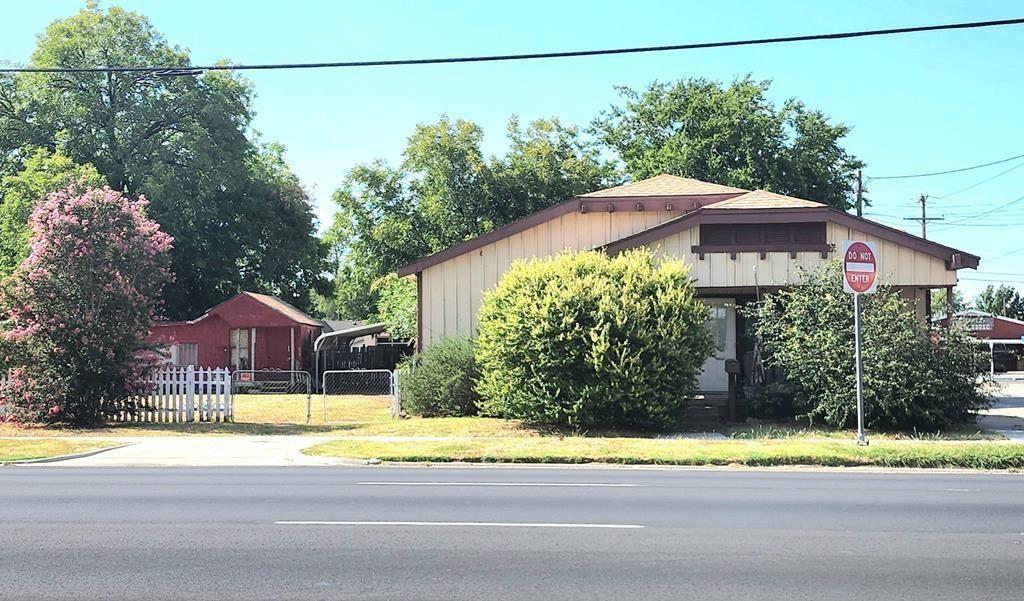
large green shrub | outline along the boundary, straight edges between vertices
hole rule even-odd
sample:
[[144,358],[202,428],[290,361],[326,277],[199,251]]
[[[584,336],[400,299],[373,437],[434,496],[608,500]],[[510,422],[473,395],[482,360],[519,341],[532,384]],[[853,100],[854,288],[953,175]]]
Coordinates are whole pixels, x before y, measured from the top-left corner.
[[478,388],[484,399],[482,410],[488,414],[580,429],[594,427],[667,428],[676,424],[704,362],[714,352],[711,334],[706,330],[707,308],[697,297],[686,266],[681,261],[659,261],[648,251],[637,250],[611,257],[598,252],[568,253],[551,258],[516,263],[484,299],[479,314],[477,357],[482,374]]
[[[989,403],[977,378],[977,367],[984,358],[981,349],[962,328],[932,328],[924,324],[894,288],[880,285],[876,294],[862,296],[862,353],[866,425],[878,429],[937,429],[963,419]],[[765,348],[767,364],[781,368],[794,392],[794,411],[836,427],[848,427],[856,424],[853,297],[843,291],[839,261],[832,261],[818,270],[805,272],[801,286],[768,295],[753,311],[756,332]]]
[[447,338],[431,346],[424,351],[413,356],[402,367],[409,373],[401,379],[402,408],[408,414],[426,417],[447,417],[475,415],[478,410],[479,396],[475,389],[476,380],[479,374],[474,358],[472,344],[468,338]]

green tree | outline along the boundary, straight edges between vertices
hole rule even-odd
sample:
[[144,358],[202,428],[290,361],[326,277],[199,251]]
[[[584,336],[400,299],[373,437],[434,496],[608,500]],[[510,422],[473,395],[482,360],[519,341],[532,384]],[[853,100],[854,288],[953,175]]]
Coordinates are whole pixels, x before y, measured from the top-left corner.
[[617,153],[635,180],[668,173],[749,189],[759,188],[825,203],[845,210],[851,207],[855,171],[864,164],[842,147],[841,142],[850,130],[846,125],[833,123],[821,112],[808,109],[801,101],[790,99],[778,107],[767,97],[770,81],[757,82],[746,76],[725,87],[719,82],[702,79],[689,79],[668,83],[656,82],[641,92],[623,87],[619,89],[624,102],[612,106],[595,120],[592,128],[605,144]]
[[[177,240],[171,259],[177,282],[164,291],[165,311],[169,317],[191,317],[244,287],[279,294],[299,306],[307,305],[310,286],[320,277],[322,256],[308,199],[283,160],[280,147],[262,145],[250,137],[252,89],[245,80],[225,72],[209,72],[199,76],[165,77],[150,73],[30,73],[0,80],[0,167],[21,171],[22,147],[35,146],[58,152],[79,164],[92,164],[112,188],[134,196],[144,193],[153,200],[148,212]],[[91,3],[73,16],[52,22],[40,36],[29,64],[36,67],[91,67],[109,65],[163,65],[186,68],[190,63],[189,52],[166,41],[143,15],[116,7],[103,11]]]
[[51,154],[43,149],[37,149],[25,158],[23,169],[18,173],[0,178],[0,279],[10,275],[28,254],[29,227],[28,220],[34,208],[49,194],[75,183],[96,187],[101,186],[106,182],[91,165],[78,165],[62,154]]
[[475,123],[444,117],[438,123],[418,125],[407,144],[402,164],[395,168],[380,161],[355,167],[332,198],[339,208],[326,238],[336,269],[332,298],[321,300],[321,306],[337,317],[368,318],[376,312],[377,295],[370,288],[374,281],[406,263],[484,233],[586,191],[602,188],[618,180],[614,165],[600,158],[592,142],[584,138],[576,128],[564,126],[556,120],[538,120],[523,129],[514,117],[508,125],[509,150],[502,156],[485,157],[481,147],[483,132]]
[[1018,319],[1024,319],[1024,299],[1016,289],[1008,285],[997,286],[989,285],[981,291],[975,299],[974,304],[977,309],[994,315],[1003,316]]
[[954,288],[952,298],[952,308],[948,302],[949,296],[945,288],[940,288],[931,290],[931,305],[933,313],[938,316],[947,316],[951,307],[953,313],[959,313],[963,311],[968,307],[962,292],[958,289]]
[[374,321],[389,323],[389,333],[393,338],[406,339],[414,339],[417,334],[417,319],[416,308],[417,298],[416,281],[410,277],[401,278],[394,273],[389,273],[373,283],[370,290],[376,297],[376,312],[373,317]]

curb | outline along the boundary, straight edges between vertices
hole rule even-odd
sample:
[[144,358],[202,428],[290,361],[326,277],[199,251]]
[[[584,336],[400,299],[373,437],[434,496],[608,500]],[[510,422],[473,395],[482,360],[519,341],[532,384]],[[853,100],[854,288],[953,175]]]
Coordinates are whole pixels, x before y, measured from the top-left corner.
[[0,462],[0,466],[11,465],[23,465],[51,463],[87,457],[136,444],[133,442],[129,442],[76,453],[33,459],[28,459]]
[[592,470],[727,472],[823,473],[870,474],[956,474],[1001,475],[1022,478],[1021,470],[1007,469],[941,468],[861,466],[826,466],[807,464],[764,466],[753,466],[736,464],[722,465],[690,465],[602,463],[598,462],[576,463],[477,462],[459,461],[444,462],[386,461],[374,458],[365,459],[334,457],[339,463],[322,467],[344,466],[349,467],[375,467],[401,469],[449,468],[454,469],[513,469],[534,470],[557,469]]

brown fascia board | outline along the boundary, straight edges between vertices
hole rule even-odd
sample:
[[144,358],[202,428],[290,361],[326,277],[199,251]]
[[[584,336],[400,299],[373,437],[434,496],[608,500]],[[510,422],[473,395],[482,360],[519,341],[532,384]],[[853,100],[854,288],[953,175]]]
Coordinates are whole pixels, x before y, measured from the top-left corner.
[[418,273],[430,267],[472,251],[491,243],[575,211],[586,213],[601,212],[677,210],[690,211],[711,204],[739,196],[746,192],[696,195],[601,197],[577,197],[565,202],[534,213],[524,218],[475,238],[458,244],[398,268],[398,276],[405,276]]
[[791,223],[804,222],[831,221],[938,258],[944,259],[949,269],[976,268],[981,260],[978,256],[936,243],[866,219],[854,216],[834,208],[822,206],[805,208],[737,209],[717,209],[706,207],[613,242],[603,247],[607,251],[613,253],[651,243],[688,228],[703,224]]

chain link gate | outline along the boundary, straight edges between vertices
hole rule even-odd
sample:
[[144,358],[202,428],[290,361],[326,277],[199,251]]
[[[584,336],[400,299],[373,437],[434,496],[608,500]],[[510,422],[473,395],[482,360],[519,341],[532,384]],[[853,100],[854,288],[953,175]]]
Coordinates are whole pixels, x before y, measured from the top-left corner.
[[394,407],[397,400],[397,384],[394,372],[383,369],[356,369],[354,370],[333,370],[322,372],[321,392],[324,424],[378,421],[394,415]]
[[234,408],[234,422],[239,423],[295,424],[306,424],[310,422],[311,414],[312,380],[310,373],[305,371],[273,370],[239,370],[232,373],[232,385]]

